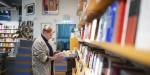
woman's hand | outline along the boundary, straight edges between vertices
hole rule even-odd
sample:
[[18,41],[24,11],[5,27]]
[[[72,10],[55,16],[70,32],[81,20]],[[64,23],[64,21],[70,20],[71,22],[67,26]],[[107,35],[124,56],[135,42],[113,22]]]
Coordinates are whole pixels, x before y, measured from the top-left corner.
[[55,50],[54,55],[58,53],[60,53],[60,51],[56,51]]
[[64,58],[64,54],[61,52],[57,53],[53,56],[53,57],[55,61],[62,61]]

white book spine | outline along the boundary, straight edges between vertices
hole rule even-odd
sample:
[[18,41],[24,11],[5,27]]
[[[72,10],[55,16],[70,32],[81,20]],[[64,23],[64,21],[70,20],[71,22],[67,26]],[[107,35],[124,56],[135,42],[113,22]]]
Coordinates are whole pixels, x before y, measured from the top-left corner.
[[91,39],[89,40],[94,41],[96,29],[97,23],[97,19],[94,19],[92,23],[92,27],[91,34]]
[[125,44],[126,30],[127,32],[128,19],[129,14],[130,4],[131,0],[127,0],[125,9],[125,13],[123,27],[122,36],[121,41],[121,45],[124,46]]
[[150,0],[141,0],[141,3],[139,16],[138,23],[137,31],[136,35],[137,33],[136,38],[135,47],[138,48],[146,49],[144,50],[146,51],[150,51],[150,32],[149,34],[150,30]]

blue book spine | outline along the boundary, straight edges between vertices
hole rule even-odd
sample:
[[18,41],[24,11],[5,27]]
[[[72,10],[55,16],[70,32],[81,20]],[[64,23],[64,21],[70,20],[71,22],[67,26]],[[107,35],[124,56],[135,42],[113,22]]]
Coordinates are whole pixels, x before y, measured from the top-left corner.
[[108,23],[107,27],[107,31],[106,34],[107,32],[106,37],[106,42],[112,42],[114,29],[115,22],[117,10],[117,4],[118,6],[117,2],[115,2],[109,7],[107,13],[108,11],[108,16],[107,14],[108,18],[108,22],[107,25]]

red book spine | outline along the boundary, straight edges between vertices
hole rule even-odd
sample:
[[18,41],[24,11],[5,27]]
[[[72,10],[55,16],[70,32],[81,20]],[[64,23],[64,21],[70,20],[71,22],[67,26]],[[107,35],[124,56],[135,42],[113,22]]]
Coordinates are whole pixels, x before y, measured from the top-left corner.
[[127,0],[121,0],[119,1],[118,12],[118,16],[117,14],[118,17],[116,25],[115,38],[115,42],[120,44],[121,42],[122,35],[123,29],[124,17],[125,13],[126,1]]
[[129,16],[127,29],[126,34],[125,40],[125,44],[128,45],[134,46],[135,42],[136,33],[138,21],[139,12],[140,6],[140,0],[131,0],[131,4],[129,12]]
[[137,20],[138,20],[137,16],[130,16],[128,21],[128,25],[126,34],[126,38],[125,41],[126,45],[130,45],[133,46],[135,42],[136,31],[137,27]]

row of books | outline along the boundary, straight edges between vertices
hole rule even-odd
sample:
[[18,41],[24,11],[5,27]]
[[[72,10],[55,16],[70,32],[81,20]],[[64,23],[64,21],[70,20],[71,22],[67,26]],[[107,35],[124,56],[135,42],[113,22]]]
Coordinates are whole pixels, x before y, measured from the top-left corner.
[[19,30],[18,29],[19,22],[15,21],[0,21],[0,52],[2,52],[6,53],[7,52],[9,56],[13,54],[14,54],[16,42],[18,42],[18,40],[16,36],[19,34],[15,33]]
[[3,33],[16,33],[17,32],[17,28],[16,30],[12,29],[8,30],[4,30],[0,29],[0,33],[2,34]]
[[136,37],[137,26],[138,22],[138,18],[140,10],[140,6],[141,0],[116,0],[116,1],[112,3],[100,17],[101,18],[96,18],[90,23],[84,24],[86,25],[82,28],[81,29],[81,37],[84,41],[85,39],[93,41],[94,40],[102,42],[112,42],[117,43],[123,45],[129,45],[133,46],[135,45]]
[[0,25],[0,29],[3,30],[10,30],[17,29],[19,27],[16,25],[5,25],[1,23]]
[[0,43],[0,47],[14,47],[15,45],[15,43]]
[[[115,59],[115,60],[112,58],[107,57],[102,54],[99,52],[95,50],[90,50],[92,49],[87,46],[82,45],[84,44],[80,44],[80,49],[78,51],[78,68],[79,70],[77,71],[80,71],[80,75],[145,75],[145,72],[143,70],[139,69],[134,66],[130,66],[127,64],[122,62],[121,59]],[[130,71],[129,69],[130,67]]]
[[15,48],[8,48],[10,47],[6,48],[1,48],[0,46],[0,53],[2,53],[9,52],[10,54],[10,51],[15,50]]
[[96,52],[89,50],[91,49],[87,47],[89,46],[83,46],[81,43],[80,46],[80,50],[78,51],[79,57],[79,59],[78,60],[82,62],[80,65],[85,65],[87,69],[88,67],[89,71],[85,71],[85,73],[83,74],[88,75],[101,75],[102,73],[103,58],[104,57],[99,56],[101,55]]
[[0,34],[0,38],[11,37],[13,37],[13,34]]
[[0,38],[0,42],[17,42],[17,39],[15,38]]

